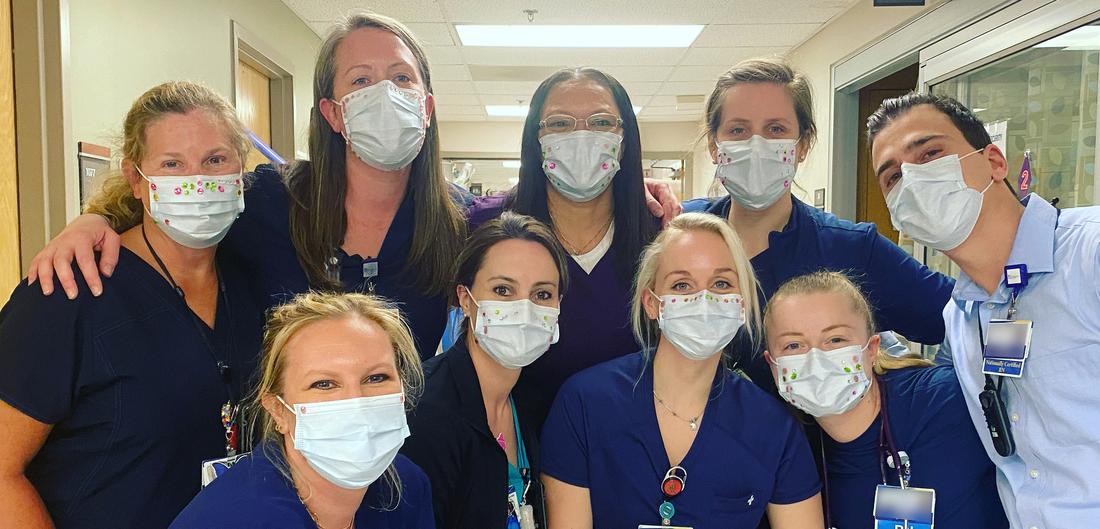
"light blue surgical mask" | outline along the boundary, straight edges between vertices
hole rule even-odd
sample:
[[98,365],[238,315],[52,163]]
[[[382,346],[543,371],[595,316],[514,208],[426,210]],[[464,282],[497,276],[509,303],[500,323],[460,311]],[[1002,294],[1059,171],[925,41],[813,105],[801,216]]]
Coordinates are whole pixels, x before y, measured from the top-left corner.
[[964,181],[961,160],[982,151],[979,149],[961,157],[955,153],[921,164],[902,163],[901,168],[902,177],[886,197],[893,227],[921,244],[943,251],[951,250],[962,244],[969,236],[975,227],[984,199],[984,194],[993,185],[993,180],[980,192],[967,186]]

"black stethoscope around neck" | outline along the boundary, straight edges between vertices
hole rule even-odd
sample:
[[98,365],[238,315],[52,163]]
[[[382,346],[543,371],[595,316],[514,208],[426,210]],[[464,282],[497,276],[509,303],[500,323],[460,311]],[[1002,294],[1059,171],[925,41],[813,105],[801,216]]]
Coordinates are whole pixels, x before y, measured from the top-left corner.
[[[908,488],[911,475],[911,467],[908,455],[897,448],[890,425],[886,382],[877,376],[875,380],[878,386],[880,405],[879,417],[880,421],[879,439],[876,453],[879,465],[881,480],[882,484],[889,484],[889,469],[893,469],[896,473],[898,485],[903,489]],[[825,453],[824,433],[821,429],[821,451],[824,488],[825,493],[824,502],[827,529],[833,529],[830,502],[830,494],[828,482],[828,470],[827,457]]]

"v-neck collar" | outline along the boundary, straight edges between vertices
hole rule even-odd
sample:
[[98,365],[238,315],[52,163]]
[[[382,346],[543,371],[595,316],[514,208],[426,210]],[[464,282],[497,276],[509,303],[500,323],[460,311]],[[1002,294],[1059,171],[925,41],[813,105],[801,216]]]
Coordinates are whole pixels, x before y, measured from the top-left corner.
[[[641,378],[634,389],[633,398],[633,420],[634,426],[629,433],[644,447],[655,474],[662,478],[672,465],[665,447],[656,413],[656,405],[653,393],[653,363],[651,354],[645,361],[644,370]],[[712,381],[711,390],[703,414],[703,419],[692,443],[679,465],[685,469],[690,476],[692,467],[698,464],[697,459],[704,457],[696,454],[706,453],[706,445],[716,425],[718,400],[715,394],[717,380],[723,368],[719,365]],[[659,488],[659,480],[652,485]]]
[[120,264],[131,260],[139,280],[145,283],[147,291],[161,298],[164,303],[183,318],[193,318],[202,326],[202,330],[208,333],[210,338],[215,337],[215,331],[229,324],[219,325],[223,321],[227,308],[224,303],[224,297],[220,291],[221,285],[219,280],[219,290],[216,300],[214,320],[214,328],[210,326],[193,312],[168,281],[160,272],[134,252],[124,246],[120,246]]

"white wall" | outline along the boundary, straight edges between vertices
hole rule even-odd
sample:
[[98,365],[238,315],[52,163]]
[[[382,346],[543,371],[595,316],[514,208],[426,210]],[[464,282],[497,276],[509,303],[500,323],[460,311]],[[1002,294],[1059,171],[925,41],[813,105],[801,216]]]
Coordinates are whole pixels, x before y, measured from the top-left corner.
[[796,195],[804,200],[812,195],[814,189],[826,187],[826,206],[832,203],[832,189],[828,187],[832,133],[832,109],[831,76],[832,66],[846,57],[870,44],[911,18],[943,2],[933,0],[924,7],[901,7],[875,8],[870,1],[861,1],[832,21],[811,38],[791,51],[786,57],[792,67],[809,77],[813,88],[815,120],[819,130],[817,144],[800,167],[796,182],[807,194],[802,194],[795,188]]
[[[312,70],[320,42],[316,34],[280,0],[101,0],[97,1],[75,0],[69,2],[70,21],[72,120],[73,142],[86,141],[111,146],[114,153],[124,117],[134,99],[150,87],[168,80],[191,80],[210,86],[232,102],[234,96],[231,22],[236,21],[280,57],[272,57],[294,76],[295,114],[295,151],[307,151],[308,112],[312,105]],[[295,153],[279,153],[288,158]]]
[[[481,153],[519,155],[523,125],[523,121],[512,121],[484,121],[478,122],[456,121],[442,121],[440,125],[441,147],[444,153]],[[684,152],[691,150],[700,126],[692,122],[643,122],[638,123],[643,151]],[[440,108],[440,116],[445,118],[446,108]]]

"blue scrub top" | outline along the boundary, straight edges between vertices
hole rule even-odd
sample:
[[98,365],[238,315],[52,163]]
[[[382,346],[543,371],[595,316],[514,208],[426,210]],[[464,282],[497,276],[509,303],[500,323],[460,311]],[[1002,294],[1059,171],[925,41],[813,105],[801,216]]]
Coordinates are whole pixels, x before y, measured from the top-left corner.
[[[654,404],[652,366],[640,352],[606,362],[571,377],[562,387],[545,424],[542,437],[542,472],[556,479],[589,490],[594,527],[636,529],[639,524],[661,525],[657,509],[662,500],[660,484],[670,466],[660,433]],[[676,510],[671,524],[697,528],[756,529],[768,504],[793,504],[813,497],[821,489],[818,474],[802,429],[781,403],[746,380],[720,367],[696,439],[681,464],[688,473],[685,490],[672,501]]]
[[[312,519],[297,495],[297,491],[273,465],[263,449],[257,449],[241,460],[200,493],[172,523],[169,529],[316,529],[317,525]],[[431,490],[427,478],[419,468],[401,454],[393,461],[401,483],[400,500],[396,506],[391,504],[392,491],[383,477],[371,484],[355,517],[354,526],[358,528],[381,529],[435,529],[432,507]]]
[[[289,217],[289,196],[281,175],[272,165],[261,165],[247,177],[251,185],[245,194],[246,207],[220,246],[247,269],[255,271],[265,307],[281,304],[310,289],[309,281],[299,262],[296,250],[290,238]],[[347,292],[368,292],[373,284],[374,293],[397,303],[411,330],[422,358],[429,358],[435,354],[446,322],[447,304],[444,294],[427,295],[403,278],[415,228],[414,205],[411,193],[407,193],[394,217],[377,256],[378,274],[372,279],[364,278],[364,257],[356,255],[350,256],[339,250],[341,280]]]
[[[769,233],[769,247],[751,260],[766,302],[784,282],[795,277],[820,270],[843,271],[859,286],[871,305],[879,331],[894,331],[912,340],[927,344],[939,344],[944,340],[945,330],[942,313],[954,287],[954,280],[926,267],[877,232],[874,223],[856,224],[810,206],[791,196],[792,210],[787,224],[782,231]],[[684,203],[684,212],[707,212],[728,219],[732,198],[727,195],[719,198],[694,199]],[[753,360],[741,366],[757,384],[774,392],[775,386],[770,369],[761,355],[756,355]]]
[[[936,489],[935,526],[940,529],[1002,529],[1009,527],[997,491],[995,467],[987,455],[971,422],[959,384],[952,366],[916,367],[893,370],[881,377],[887,400],[891,431],[898,450],[906,452],[910,457],[912,474],[910,486]],[[825,443],[832,522],[838,528],[873,527],[873,504],[876,486],[881,483],[879,440],[881,427],[881,414],[862,435],[851,442],[839,443],[825,435]],[[887,468],[888,484],[897,485],[897,473]]]
[[[570,284],[560,304],[559,329],[559,341],[531,365],[524,368],[515,390],[523,404],[541,423],[561,386],[567,378],[591,366],[637,351],[639,347],[633,336],[630,323],[631,279],[622,277],[615,267],[616,246],[613,242],[611,247],[591,271],[587,272],[572,258],[566,258]],[[471,230],[499,216],[507,195],[478,198],[468,211]]]
[[[165,528],[199,490],[201,461],[225,456],[225,432],[220,420],[221,407],[227,400],[227,387],[191,315],[167,280],[139,257],[123,247],[114,276],[103,279],[103,295],[92,297],[80,273],[74,273],[80,289],[77,299],[69,301],[58,287],[52,296],[43,296],[38,286],[18,285],[0,317],[0,399],[29,417],[52,426],[50,434],[25,471],[58,528]],[[226,291],[218,300],[214,329],[202,327],[219,359],[227,360],[231,368],[229,388],[239,400],[257,363],[263,320],[252,294],[244,289],[249,279],[219,256],[219,269]]]

